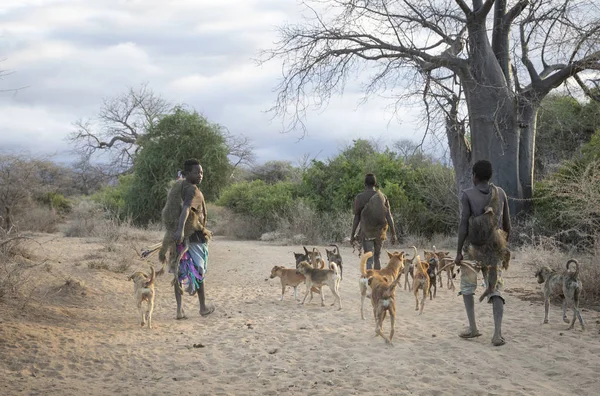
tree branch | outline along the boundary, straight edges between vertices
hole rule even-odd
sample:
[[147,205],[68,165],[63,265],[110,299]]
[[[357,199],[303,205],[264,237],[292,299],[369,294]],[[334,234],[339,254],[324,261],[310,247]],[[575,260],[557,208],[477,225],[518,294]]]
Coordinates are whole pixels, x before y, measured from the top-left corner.
[[472,12],[471,10],[466,3],[462,0],[455,0],[458,5],[468,18],[470,16]]
[[585,70],[600,70],[600,50],[578,61],[573,62],[559,70],[539,83],[539,87],[535,90],[540,94],[544,94],[559,86],[569,78],[574,76],[578,73]]
[[496,0],[486,0],[486,1],[480,8],[474,9],[474,13],[476,18],[479,20],[485,20],[485,19],[489,13],[495,1]]
[[509,27],[512,23],[521,13],[529,3],[529,0],[521,0],[516,4],[507,12],[503,18],[503,22],[506,27]]

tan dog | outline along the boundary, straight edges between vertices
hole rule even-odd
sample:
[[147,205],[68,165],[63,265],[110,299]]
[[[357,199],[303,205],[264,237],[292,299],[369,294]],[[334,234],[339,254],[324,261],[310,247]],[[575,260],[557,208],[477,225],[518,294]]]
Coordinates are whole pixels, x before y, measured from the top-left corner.
[[[274,266],[271,271],[270,279],[277,277],[279,277],[281,281],[282,291],[280,301],[283,301],[286,286],[290,286],[294,288],[294,297],[297,301],[297,286],[300,284],[305,282],[305,276],[297,272],[296,269],[289,269],[282,266]],[[311,300],[312,298],[312,293],[314,292],[320,294],[321,290],[314,287],[311,291]]]
[[430,288],[430,279],[428,273],[429,264],[425,261],[421,261],[415,246],[411,246],[414,250],[414,255],[413,260],[415,271],[413,287],[413,292],[415,296],[416,302],[416,306],[415,310],[419,310],[419,300],[417,295],[420,288],[423,290],[423,296],[421,302],[419,315],[422,314],[424,307],[424,303],[429,292]]
[[454,263],[454,259],[449,256],[450,252],[448,251],[437,251],[435,246],[433,246],[433,253],[437,255],[439,262],[439,268],[437,268],[439,279],[439,287],[442,288],[443,286],[443,280],[441,274],[442,271],[445,270],[448,278],[447,281],[447,287],[452,290],[456,289],[453,282],[455,276],[454,271],[455,266]]
[[[154,285],[156,275],[154,267],[150,266],[151,270],[151,274],[149,278],[144,272],[139,271],[134,273],[128,277],[128,281],[133,280],[134,284],[134,295],[139,312],[141,316],[141,326],[145,326],[146,320],[148,323],[148,328],[152,328],[152,315],[154,307],[155,292]],[[147,302],[146,309],[142,308],[142,302]]]
[[[300,304],[303,305],[309,293],[314,286],[320,286],[327,285],[330,289],[335,297],[334,302],[330,305],[334,306],[336,301],[339,301],[339,310],[343,309],[339,292],[339,283],[340,278],[339,271],[335,263],[330,263],[330,269],[316,269],[312,267],[312,265],[305,261],[299,263],[297,271],[301,274],[305,276],[306,292],[304,298]],[[321,291],[321,305],[324,306],[324,301],[323,294]]]
[[322,255],[319,250],[315,247],[313,247],[312,251],[308,251],[308,249],[304,246],[303,246],[306,256],[313,267],[313,268],[318,269],[325,269],[325,260],[324,260]]
[[404,251],[391,253],[386,250],[389,258],[389,261],[386,267],[379,270],[372,269],[368,270],[366,268],[367,259],[372,256],[373,252],[366,252],[362,255],[360,265],[361,276],[359,280],[359,287],[361,294],[361,317],[364,321],[364,301],[366,297],[368,285],[368,279],[372,277],[378,277],[385,278],[389,283],[397,279],[404,268]]
[[[395,289],[401,277],[399,276],[390,284],[386,277],[381,277],[376,275],[368,278],[368,284],[371,288],[371,300],[376,323],[375,333],[383,338],[387,344],[393,345],[392,341],[395,330],[396,309],[395,298]],[[390,318],[390,326],[391,326],[389,338],[387,338],[383,333],[382,326],[387,312],[389,312]]]

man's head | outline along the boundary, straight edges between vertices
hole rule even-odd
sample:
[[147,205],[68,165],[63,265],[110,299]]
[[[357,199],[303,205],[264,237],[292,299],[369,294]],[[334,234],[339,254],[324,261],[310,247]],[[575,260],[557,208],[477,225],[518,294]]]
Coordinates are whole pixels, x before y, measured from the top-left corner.
[[473,183],[476,184],[489,181],[492,176],[492,165],[489,161],[485,160],[479,160],[474,164],[472,169],[473,173]]
[[203,170],[197,159],[189,159],[184,162],[184,174],[187,181],[192,184],[200,184],[203,178]]
[[365,187],[372,188],[377,186],[376,178],[374,174],[372,173],[368,173],[365,177]]

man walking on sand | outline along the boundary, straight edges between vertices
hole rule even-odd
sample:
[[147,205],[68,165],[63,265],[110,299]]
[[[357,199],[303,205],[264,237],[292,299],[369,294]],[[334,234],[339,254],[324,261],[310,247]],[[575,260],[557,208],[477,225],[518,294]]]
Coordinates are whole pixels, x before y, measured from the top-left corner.
[[353,207],[354,218],[352,228],[350,241],[353,246],[356,240],[356,231],[360,223],[360,229],[358,237],[364,252],[373,252],[373,256],[368,259],[367,264],[367,269],[373,269],[373,263],[376,270],[381,269],[380,256],[382,247],[385,240],[388,227],[390,228],[392,245],[396,243],[397,237],[388,199],[381,191],[376,190],[377,184],[375,175],[370,173],[365,176],[364,191],[360,193],[355,197]]
[[[214,306],[207,306],[205,302],[205,280],[207,271],[208,253],[208,242],[201,232],[197,232],[189,237],[189,250],[183,256],[179,264],[178,283],[174,286],[177,309],[177,319],[186,319],[183,308],[181,291],[183,282],[187,283],[186,289],[190,295],[198,294],[200,309],[200,315],[204,317],[209,315],[215,310]],[[185,161],[183,174],[186,179],[175,184],[172,188],[180,188],[182,206],[179,216],[177,229],[172,237],[177,245],[177,251],[180,252],[183,248],[183,232],[184,226],[191,210],[196,212],[202,225],[206,227],[206,206],[204,198],[197,186],[203,180],[203,170],[197,159],[190,159]]]
[[[496,281],[492,286],[492,291],[488,297],[488,302],[492,304],[495,329],[492,339],[493,345],[498,346],[505,344],[501,329],[505,301],[501,293],[503,282],[501,269],[503,256],[496,247],[491,247],[485,244],[475,246],[470,241],[469,235],[476,235],[480,230],[469,230],[469,219],[484,214],[486,206],[491,205],[495,216],[497,216],[497,226],[501,228],[503,236],[507,242],[511,227],[509,208],[506,194],[502,188],[495,186],[489,182],[492,175],[492,166],[490,162],[485,160],[479,160],[473,166],[473,182],[474,186],[462,191],[461,202],[461,216],[458,239],[457,252],[455,261],[458,265],[463,259],[463,247],[470,259],[476,259],[481,263],[486,289],[488,285],[489,268],[493,266],[497,276]],[[482,335],[477,328],[474,309],[474,293],[477,287],[477,273],[466,268],[461,271],[460,295],[462,295],[470,327],[458,335],[463,339],[478,337]],[[491,204],[494,189],[496,189],[497,199],[496,205]]]

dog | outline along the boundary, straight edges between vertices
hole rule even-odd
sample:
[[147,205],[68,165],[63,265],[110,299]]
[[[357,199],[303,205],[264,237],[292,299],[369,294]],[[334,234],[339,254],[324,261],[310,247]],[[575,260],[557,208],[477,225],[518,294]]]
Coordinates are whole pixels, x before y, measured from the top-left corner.
[[[439,266],[439,260],[438,255],[434,252],[424,250],[425,258],[426,263],[427,261],[428,267],[427,271],[430,281],[429,296],[431,300],[436,297],[437,291],[437,276],[436,274],[438,270]],[[433,295],[432,292],[432,287],[433,289]]]
[[[406,290],[408,285],[408,290],[411,291],[412,289],[411,281],[409,279],[409,274],[414,285],[414,266],[413,259],[407,257],[405,258],[408,263],[408,264],[404,266],[403,271],[405,278],[404,286],[404,290]],[[401,273],[400,276],[402,275]]]
[[[371,288],[371,300],[373,308],[373,312],[375,317],[376,326],[375,330],[376,336],[380,336],[385,339],[386,344],[393,345],[392,341],[395,330],[396,309],[395,298],[395,288],[400,280],[400,275],[392,282],[388,282],[387,277],[383,277],[375,275],[368,278],[368,284]],[[390,316],[390,326],[391,326],[389,338],[384,335],[382,327],[387,312]]]
[[327,259],[328,262],[335,262],[339,269],[340,273],[340,280],[343,280],[343,261],[341,256],[340,251],[338,246],[334,244],[329,245],[335,247],[335,249],[331,251],[326,248],[325,251],[326,251]]
[[[330,305],[334,306],[337,300],[339,303],[339,310],[343,309],[339,292],[339,277],[340,279],[339,271],[335,263],[330,263],[330,269],[315,269],[311,264],[306,261],[302,261],[298,266],[297,272],[305,276],[306,292],[304,298],[300,304],[300,305],[304,305],[306,299],[313,286],[320,286],[327,285],[330,289],[335,297],[334,302]],[[323,294],[321,291],[321,305],[324,306],[324,301]],[[309,302],[313,299],[311,294],[311,299]]]
[[280,278],[282,290],[280,300],[281,302],[284,298],[285,290],[287,286],[293,287],[294,291],[294,297],[297,301],[297,286],[300,284],[305,282],[305,278],[304,275],[297,273],[296,269],[289,269],[282,266],[274,266],[271,271],[270,279],[278,277]]
[[[306,253],[295,253],[294,251],[294,256],[296,264],[296,270],[300,269],[299,268],[299,264],[304,261],[308,262],[312,262],[311,257]],[[313,299],[313,293],[321,294],[323,299],[324,297],[322,294],[322,290],[321,286],[314,286],[311,290],[311,297],[309,301]],[[304,248],[306,252],[307,252],[307,248]]]
[[[573,329],[575,321],[578,318],[583,330],[585,325],[579,309],[579,301],[582,289],[582,285],[579,279],[579,265],[577,260],[572,259],[567,262],[567,270],[562,274],[558,274],[554,269],[544,266],[537,270],[535,275],[539,284],[544,284],[543,289],[545,313],[543,324],[547,324],[549,311],[550,297],[563,296],[563,302],[562,306],[563,312],[563,322],[569,323],[566,313],[567,303],[573,307],[574,314],[568,330]],[[576,268],[574,273],[569,272],[569,267],[570,263],[574,263]]]
[[[437,251],[435,246],[433,246],[433,253],[437,255],[438,259],[438,265],[439,267],[437,271],[441,272],[445,269],[447,276],[447,287],[452,290],[456,289],[452,280],[457,276],[454,272],[455,265],[454,263],[454,259],[449,256],[450,252],[448,251]],[[443,289],[443,280],[441,275],[436,273],[436,277],[439,275],[439,287]]]
[[386,250],[389,258],[389,261],[386,267],[379,270],[372,269],[366,270],[366,263],[368,258],[372,257],[373,252],[366,252],[361,256],[360,267],[361,275],[359,279],[359,287],[361,294],[361,317],[364,321],[364,302],[367,295],[368,279],[372,277],[379,277],[384,278],[390,283],[399,277],[404,268],[404,251],[391,253]]
[[[154,282],[155,284],[156,273],[154,267],[150,265],[151,271],[150,276],[140,271],[134,273],[127,278],[128,281],[134,280],[134,295],[139,312],[141,316],[141,326],[145,325],[147,320],[149,330],[152,328],[152,314],[154,309],[155,291]],[[142,306],[142,302],[146,301],[146,310]]]
[[304,245],[303,248],[305,250],[305,254],[308,259],[307,261],[310,262],[314,269],[325,269],[325,260],[324,260],[322,255],[319,250],[315,247],[312,248],[312,251],[309,251]]
[[429,264],[425,261],[421,261],[415,246],[411,246],[414,250],[413,262],[415,267],[415,272],[413,286],[413,291],[415,298],[416,302],[416,306],[415,310],[419,310],[419,305],[418,292],[421,288],[423,291],[423,295],[420,306],[420,310],[419,315],[421,315],[424,308],[424,304],[426,297],[430,290],[431,284],[430,279],[428,274]]

